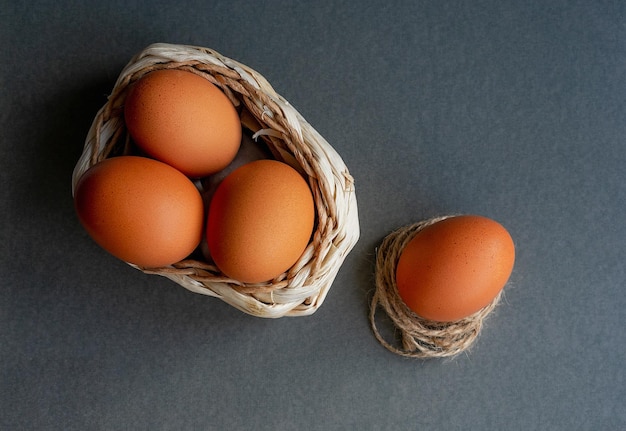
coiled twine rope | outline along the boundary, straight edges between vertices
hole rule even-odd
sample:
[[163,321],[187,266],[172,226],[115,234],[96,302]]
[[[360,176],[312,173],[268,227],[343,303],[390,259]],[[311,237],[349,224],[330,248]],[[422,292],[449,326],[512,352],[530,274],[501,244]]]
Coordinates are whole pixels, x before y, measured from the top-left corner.
[[[408,308],[399,296],[395,279],[396,267],[401,254],[405,247],[420,230],[451,216],[442,216],[419,222],[399,229],[389,234],[378,247],[376,255],[375,278],[375,291],[371,300],[369,320],[375,336],[382,345],[392,352],[405,357],[426,358],[448,357],[457,355],[470,347],[479,334],[485,318],[499,303],[502,292],[487,306],[470,316],[454,322],[436,322],[424,319]],[[400,347],[388,342],[381,334],[376,324],[376,313],[379,306],[384,310],[400,333]]]

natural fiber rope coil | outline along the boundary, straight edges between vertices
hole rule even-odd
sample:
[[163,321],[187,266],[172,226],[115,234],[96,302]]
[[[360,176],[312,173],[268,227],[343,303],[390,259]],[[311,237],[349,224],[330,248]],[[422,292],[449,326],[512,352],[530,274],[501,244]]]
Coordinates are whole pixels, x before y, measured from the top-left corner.
[[82,154],[75,167],[72,180],[72,193],[82,174],[90,167],[108,157],[127,153],[131,142],[123,120],[123,108],[128,86],[150,71],[167,68],[183,69],[202,76],[221,89],[239,110],[243,126],[252,132],[255,139],[263,139],[276,159],[286,162],[299,171],[306,177],[313,193],[316,210],[316,226],[310,243],[301,257],[291,269],[270,282],[251,285],[224,277],[212,263],[198,260],[186,260],[165,268],[142,268],[130,265],[144,272],[165,276],[191,291],[218,298],[246,313],[256,316],[269,318],[309,315],[315,312],[323,302],[345,258],[359,239],[359,226],[357,206],[353,179],[342,159],[327,141],[256,71],[213,50],[201,47],[160,43],[151,45],[134,57],[121,72],[105,105],[98,111],[87,136]]
[[[408,308],[399,296],[395,279],[396,267],[401,254],[405,247],[421,229],[449,217],[443,216],[419,222],[399,229],[389,234],[381,243],[376,252],[375,275],[375,290],[371,300],[369,319],[374,335],[383,346],[392,352],[405,357],[424,358],[449,357],[459,354],[471,346],[479,334],[485,317],[495,308],[501,298],[502,292],[487,306],[467,318],[452,322],[436,322],[424,319]],[[379,306],[384,310],[400,333],[401,347],[388,342],[381,334],[376,324],[376,313]]]

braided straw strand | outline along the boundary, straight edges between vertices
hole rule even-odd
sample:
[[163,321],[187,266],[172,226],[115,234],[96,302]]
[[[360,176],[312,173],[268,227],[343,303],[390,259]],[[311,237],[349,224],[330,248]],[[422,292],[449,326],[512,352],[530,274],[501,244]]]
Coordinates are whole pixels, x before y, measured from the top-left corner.
[[[470,316],[454,322],[435,322],[422,318],[408,308],[399,296],[395,278],[395,273],[398,261],[403,250],[419,231],[450,216],[442,216],[419,222],[399,229],[391,233],[385,238],[377,249],[375,267],[375,290],[371,300],[369,318],[371,327],[376,338],[389,351],[405,357],[418,358],[438,358],[454,356],[468,349],[479,335],[484,319],[499,303],[502,292],[488,305]],[[381,334],[376,324],[376,313],[379,307],[383,309],[400,333],[400,347],[388,342]]]
[[72,194],[83,173],[99,161],[117,155],[129,154],[130,141],[122,115],[128,87],[149,72],[160,69],[182,69],[201,76],[222,90],[240,113],[242,126],[252,132],[254,139],[262,139],[276,159],[289,164],[306,178],[313,194],[316,214],[316,225],[310,242],[300,258],[289,270],[270,281],[258,284],[246,284],[226,277],[210,262],[188,259],[164,268],[143,268],[129,264],[146,273],[164,276],[193,292],[218,298],[252,316],[271,318],[311,315],[321,306],[343,262],[358,240],[360,233],[354,181],[341,157],[327,141],[256,71],[209,48],[161,43],[156,43],[149,46],[133,57],[121,72],[105,105],[97,112],[87,136],[82,153],[74,169],[72,180]]

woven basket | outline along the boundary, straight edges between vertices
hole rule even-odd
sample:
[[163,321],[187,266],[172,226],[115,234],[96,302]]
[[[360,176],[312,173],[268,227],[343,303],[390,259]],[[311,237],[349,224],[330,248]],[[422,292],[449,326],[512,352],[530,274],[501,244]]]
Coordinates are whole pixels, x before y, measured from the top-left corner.
[[213,263],[199,258],[187,259],[167,267],[157,268],[144,268],[128,264],[144,272],[167,277],[190,291],[218,298],[244,312],[255,316],[269,318],[310,315],[321,306],[346,256],[357,242],[359,235],[359,224],[353,179],[340,156],[318,132],[282,97],[271,86],[260,74],[246,66],[207,48],[168,44],[152,44],[134,57],[122,71],[106,104],[98,111],[87,136],[83,152],[73,172],[72,193],[82,174],[90,167],[105,158],[128,153],[131,143],[124,123],[123,108],[129,85],[150,71],[167,68],[184,69],[198,74],[220,88],[238,109],[243,127],[254,133],[253,138],[264,140],[275,158],[291,165],[305,176],[313,193],[316,210],[316,222],[311,241],[298,261],[286,272],[270,282],[262,284],[247,284],[225,277]]

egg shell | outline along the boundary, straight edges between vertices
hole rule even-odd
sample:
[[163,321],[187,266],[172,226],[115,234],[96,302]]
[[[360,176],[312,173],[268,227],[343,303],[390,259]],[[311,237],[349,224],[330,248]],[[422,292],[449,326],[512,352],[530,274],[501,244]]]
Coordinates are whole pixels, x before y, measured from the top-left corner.
[[274,160],[258,160],[246,164],[238,168],[226,177],[217,188],[209,207],[206,233],[209,252],[217,267],[228,277],[246,283],[259,283],[271,280],[288,270],[300,257],[310,241],[315,219],[314,201],[308,184],[298,172],[287,164]]
[[421,317],[429,320],[443,322],[457,321],[473,314],[492,302],[506,284],[511,274],[515,258],[515,249],[513,241],[507,230],[499,223],[486,217],[470,215],[463,215],[444,219],[421,229],[409,242],[401,253],[396,270],[396,282],[399,295],[408,307]]
[[139,148],[147,154],[176,168],[189,177],[198,178],[210,175],[223,169],[235,158],[240,144],[242,132],[241,123],[234,105],[219,88],[206,79],[189,71],[174,69],[163,69],[150,72],[131,85],[124,105],[124,117],[129,133]]
[[75,206],[80,222],[97,244],[121,260],[144,267],[161,267],[177,262],[188,256],[200,244],[204,223],[203,202],[200,193],[188,177],[168,165],[152,159],[136,156],[120,156],[101,161],[86,171],[77,183],[74,198]]

